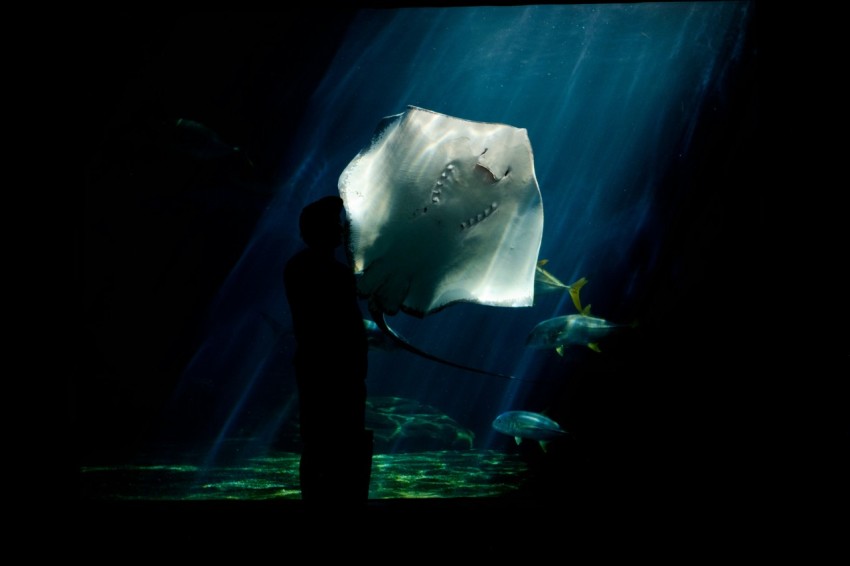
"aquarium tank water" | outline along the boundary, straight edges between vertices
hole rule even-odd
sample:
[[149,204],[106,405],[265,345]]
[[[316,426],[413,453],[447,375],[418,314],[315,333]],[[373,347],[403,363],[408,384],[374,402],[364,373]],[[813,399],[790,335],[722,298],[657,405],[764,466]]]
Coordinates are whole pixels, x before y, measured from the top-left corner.
[[[391,329],[436,360],[400,348],[372,325],[366,297],[361,305],[372,335],[367,383],[367,427],[375,432],[369,500],[448,499],[556,499],[632,485],[651,476],[671,481],[690,466],[719,466],[708,428],[725,426],[716,388],[728,361],[726,316],[751,303],[759,268],[751,210],[759,198],[754,150],[757,120],[755,3],[744,1],[361,7],[324,15],[186,13],[174,18],[145,16],[122,43],[119,31],[99,31],[126,48],[121,66],[105,48],[98,56],[119,87],[94,94],[112,103],[100,109],[95,150],[87,174],[85,240],[85,354],[72,388],[71,464],[80,498],[95,501],[299,500],[298,400],[292,364],[295,345],[282,279],[284,262],[301,247],[297,216],[307,203],[339,192],[342,171],[371,144],[384,119],[417,108],[474,123],[505,125],[526,131],[540,203],[539,246],[507,237],[490,243],[502,252],[520,254],[535,269],[533,301],[522,305],[495,305],[463,300],[422,316],[400,311],[385,317]],[[445,246],[436,235],[427,271],[437,281],[458,258],[475,265],[481,256]],[[457,232],[494,219],[518,222],[524,211],[509,217],[494,201],[456,225]],[[393,215],[382,229],[404,242],[404,219]],[[334,326],[327,326],[327,356],[339,346]],[[412,162],[434,148],[418,142]],[[383,266],[391,272],[416,257]],[[503,149],[501,142],[491,142],[490,156]],[[406,190],[388,181],[382,191]]]

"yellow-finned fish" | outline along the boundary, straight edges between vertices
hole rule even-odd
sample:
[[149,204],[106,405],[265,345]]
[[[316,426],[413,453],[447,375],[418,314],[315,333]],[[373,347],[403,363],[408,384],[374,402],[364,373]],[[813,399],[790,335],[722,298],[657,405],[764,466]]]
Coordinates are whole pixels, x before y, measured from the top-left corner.
[[534,287],[535,296],[541,294],[547,293],[568,291],[579,313],[588,314],[590,305],[582,307],[579,294],[582,287],[588,282],[584,276],[570,285],[565,284],[549,272],[543,266],[547,264],[548,260],[544,259],[539,261],[536,267]]
[[599,341],[614,332],[625,328],[634,327],[634,325],[613,323],[605,319],[584,314],[572,314],[570,315],[560,316],[545,320],[537,324],[528,336],[526,342],[527,346],[534,349],[554,349],[562,356],[566,347],[575,346],[585,346],[600,353]]
[[494,430],[513,437],[518,445],[524,439],[535,440],[539,442],[541,447],[545,452],[548,441],[567,436],[567,432],[554,420],[540,413],[525,411],[515,410],[502,413],[495,418],[491,425]]

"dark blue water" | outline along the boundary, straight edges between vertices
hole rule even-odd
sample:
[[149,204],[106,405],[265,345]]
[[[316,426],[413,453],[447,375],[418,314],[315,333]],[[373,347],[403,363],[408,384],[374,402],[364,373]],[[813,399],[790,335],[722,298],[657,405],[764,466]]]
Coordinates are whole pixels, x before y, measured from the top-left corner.
[[[605,388],[637,376],[629,373],[637,345],[676,332],[663,326],[672,307],[663,300],[681,293],[676,284],[689,278],[681,240],[689,222],[710,213],[710,188],[700,181],[715,164],[703,156],[718,149],[701,133],[728,121],[739,69],[745,57],[752,6],[746,1],[361,10],[355,16],[294,127],[290,151],[279,156],[272,196],[210,306],[193,354],[163,411],[162,439],[197,436],[210,444],[209,461],[216,459],[216,442],[241,437],[272,446],[288,445],[297,403],[290,363],[294,346],[281,277],[284,261],[300,247],[296,219],[303,205],[335,191],[340,172],[369,141],[377,122],[412,105],[467,119],[527,128],[546,217],[539,258],[548,260],[546,268],[566,284],[587,276],[582,298],[596,316],[623,323],[637,322],[633,344],[626,334],[600,353],[575,347],[564,354],[525,348],[525,338],[538,321],[575,311],[567,294],[541,295],[533,307],[511,309],[460,303],[422,319],[399,313],[389,323],[418,347],[456,362],[517,377],[512,380],[466,372],[400,352],[371,352],[368,384],[369,396],[410,399],[438,410],[475,435],[474,448],[517,450],[513,440],[491,430],[490,423],[501,412],[512,410],[546,411],[565,427],[588,430],[606,414]],[[328,327],[328,355],[334,355],[334,328]],[[627,404],[621,391],[615,407]]]

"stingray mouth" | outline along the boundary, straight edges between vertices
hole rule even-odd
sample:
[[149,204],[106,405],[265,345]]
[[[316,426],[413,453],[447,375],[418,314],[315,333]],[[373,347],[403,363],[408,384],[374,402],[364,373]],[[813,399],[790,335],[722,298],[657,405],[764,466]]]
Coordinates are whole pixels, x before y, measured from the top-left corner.
[[492,215],[498,209],[498,202],[494,201],[492,203],[476,214],[472,215],[468,218],[460,223],[460,230],[462,231],[476,225]]
[[478,176],[480,181],[486,184],[495,184],[507,177],[511,171],[510,166],[507,166],[504,172],[501,176],[498,176],[494,173],[492,165],[487,165],[486,162],[481,162],[482,158],[486,160],[485,155],[489,148],[485,148],[479,156],[479,160],[475,165],[473,169],[475,174]]

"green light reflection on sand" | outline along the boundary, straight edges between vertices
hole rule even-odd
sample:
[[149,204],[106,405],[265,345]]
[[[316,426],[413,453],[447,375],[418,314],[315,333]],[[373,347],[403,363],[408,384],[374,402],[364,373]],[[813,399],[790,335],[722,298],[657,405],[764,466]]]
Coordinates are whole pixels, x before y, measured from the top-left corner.
[[[299,454],[285,452],[251,459],[234,466],[215,466],[205,470],[197,466],[176,464],[97,466],[80,468],[81,495],[84,500],[211,500],[232,499],[245,500],[300,499],[298,476]],[[518,490],[528,466],[515,455],[494,451],[436,451],[373,455],[370,499],[483,497],[499,497]]]

